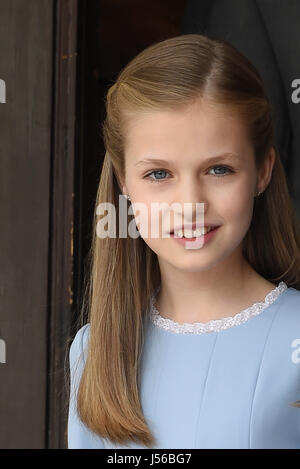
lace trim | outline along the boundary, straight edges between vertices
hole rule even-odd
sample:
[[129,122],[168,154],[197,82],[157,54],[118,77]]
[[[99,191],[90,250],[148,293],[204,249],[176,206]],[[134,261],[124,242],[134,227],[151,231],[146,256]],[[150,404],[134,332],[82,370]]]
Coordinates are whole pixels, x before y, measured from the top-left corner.
[[262,302],[257,302],[233,316],[223,318],[215,320],[211,320],[205,323],[198,322],[192,323],[186,323],[180,324],[170,319],[162,317],[154,305],[156,296],[160,288],[159,286],[150,299],[150,319],[155,325],[159,327],[175,333],[186,333],[199,334],[211,332],[217,332],[243,323],[249,320],[250,318],[259,314],[274,302],[280,294],[288,288],[285,282],[281,281],[278,286],[268,293]]

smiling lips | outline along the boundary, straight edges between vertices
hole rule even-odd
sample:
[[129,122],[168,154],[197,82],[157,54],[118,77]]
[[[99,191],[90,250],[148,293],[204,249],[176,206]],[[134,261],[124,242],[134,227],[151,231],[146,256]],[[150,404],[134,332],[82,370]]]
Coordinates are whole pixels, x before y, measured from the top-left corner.
[[187,225],[181,226],[177,228],[172,229],[170,232],[171,235],[174,234],[177,236],[181,237],[183,236],[188,238],[197,237],[201,236],[208,233],[210,231],[219,226],[220,225],[212,224],[208,224],[203,226],[197,225],[195,223],[192,225]]

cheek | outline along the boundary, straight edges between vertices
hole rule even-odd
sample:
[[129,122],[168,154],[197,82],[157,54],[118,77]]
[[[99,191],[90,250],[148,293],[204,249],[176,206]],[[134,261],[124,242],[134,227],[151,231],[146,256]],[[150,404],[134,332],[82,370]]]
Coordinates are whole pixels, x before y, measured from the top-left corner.
[[222,216],[224,217],[224,221],[235,230],[243,234],[247,231],[251,223],[253,212],[254,200],[250,193],[244,191],[239,193],[230,199],[223,200],[223,211]]
[[137,203],[133,204],[133,208],[135,219],[135,221],[137,228],[140,232],[142,237],[146,238],[150,237],[151,233],[151,203],[149,202],[144,201]]
[[152,232],[154,237],[155,236],[157,237],[153,240],[158,239],[158,236],[162,237],[163,227],[163,222],[162,224],[163,217],[169,218],[168,215],[169,211],[163,206],[161,206],[161,200],[157,202],[153,201],[153,197],[151,201],[147,200],[133,205],[134,212],[136,225],[141,234],[142,238],[150,238]]
[[250,178],[243,177],[239,179],[236,183],[225,188],[219,193],[218,191],[218,197],[216,201],[218,205],[217,209],[222,216],[222,212],[228,214],[232,214],[232,216],[239,215],[243,213],[247,214],[253,205],[254,198],[253,197],[253,190]]

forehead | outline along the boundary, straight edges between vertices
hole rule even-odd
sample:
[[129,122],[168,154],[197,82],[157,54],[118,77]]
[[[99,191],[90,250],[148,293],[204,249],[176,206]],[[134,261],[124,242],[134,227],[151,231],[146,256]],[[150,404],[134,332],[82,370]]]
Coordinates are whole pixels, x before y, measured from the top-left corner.
[[134,163],[142,156],[150,154],[163,154],[170,157],[176,155],[202,155],[217,154],[226,152],[243,153],[251,144],[248,134],[248,128],[239,116],[221,108],[217,108],[202,100],[180,108],[172,110],[149,111],[130,118],[126,125],[125,138],[125,155]]

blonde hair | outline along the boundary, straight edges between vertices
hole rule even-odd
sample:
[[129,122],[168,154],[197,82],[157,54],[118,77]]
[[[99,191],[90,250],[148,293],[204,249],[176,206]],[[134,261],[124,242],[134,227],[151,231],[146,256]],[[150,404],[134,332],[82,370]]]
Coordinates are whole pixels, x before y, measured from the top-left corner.
[[[115,82],[109,89],[106,96],[106,117],[103,123],[103,137],[106,151],[95,206],[95,216],[98,203],[109,202],[115,205],[118,219],[120,187],[119,182],[125,177],[124,156],[125,126],[131,116],[137,116],[143,112],[176,108],[187,105],[197,98],[204,97],[227,112],[236,112],[247,124],[254,147],[256,167],[260,168],[268,152],[274,147],[276,155],[271,181],[262,195],[255,200],[252,223],[243,242],[243,254],[254,269],[265,278],[274,283],[284,282],[300,291],[300,234],[299,223],[289,194],[285,173],[275,146],[272,125],[271,106],[265,93],[262,79],[253,65],[229,43],[198,34],[188,34],[171,38],[151,45],[136,56],[119,74]],[[113,443],[124,444],[132,440],[152,448],[157,443],[143,415],[139,392],[140,386],[139,366],[143,344],[143,321],[152,293],[160,285],[160,272],[156,255],[141,238],[99,238],[96,234],[96,215],[93,224],[93,237],[88,259],[89,267],[85,280],[85,294],[82,309],[81,323],[90,322],[90,334],[86,362],[78,392],[77,411],[82,422],[100,437],[109,438]]]

